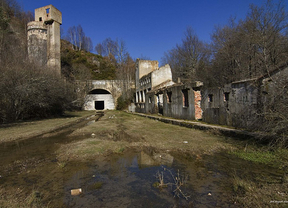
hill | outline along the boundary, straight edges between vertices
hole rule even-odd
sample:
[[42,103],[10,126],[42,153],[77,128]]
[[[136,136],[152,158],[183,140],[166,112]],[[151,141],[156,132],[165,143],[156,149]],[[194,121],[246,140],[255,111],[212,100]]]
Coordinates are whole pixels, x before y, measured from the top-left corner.
[[116,78],[116,62],[115,62],[107,57],[103,57],[83,50],[79,51],[73,50],[71,43],[65,40],[61,40],[61,61],[62,75],[70,80],[87,80],[91,79],[96,80],[111,80]]

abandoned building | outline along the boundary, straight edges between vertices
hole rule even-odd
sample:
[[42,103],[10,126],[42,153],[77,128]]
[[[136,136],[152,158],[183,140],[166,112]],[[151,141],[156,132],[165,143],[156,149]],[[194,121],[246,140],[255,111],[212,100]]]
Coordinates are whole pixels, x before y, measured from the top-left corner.
[[145,113],[157,113],[161,114],[165,116],[176,118],[193,120],[202,118],[202,112],[200,104],[201,99],[201,95],[200,90],[203,84],[202,82],[184,83],[174,83],[172,80],[172,72],[170,66],[166,65],[159,68],[158,65],[158,61],[154,61],[144,60],[137,59],[136,64],[136,112]]
[[201,104],[203,111],[203,121],[209,123],[225,125],[243,128],[248,128],[256,122],[258,122],[257,117],[263,115],[267,110],[267,105],[274,100],[274,96],[279,88],[276,86],[286,86],[282,83],[288,79],[288,65],[286,64],[265,75],[254,79],[253,79],[234,82],[226,85],[222,88],[210,88],[202,91],[202,99]]
[[55,70],[59,74],[61,74],[61,67],[60,44],[60,26],[62,23],[62,13],[52,5],[48,5],[37,9],[35,9],[35,21],[29,22],[27,26],[28,54],[30,61],[41,66],[46,66],[51,69]]

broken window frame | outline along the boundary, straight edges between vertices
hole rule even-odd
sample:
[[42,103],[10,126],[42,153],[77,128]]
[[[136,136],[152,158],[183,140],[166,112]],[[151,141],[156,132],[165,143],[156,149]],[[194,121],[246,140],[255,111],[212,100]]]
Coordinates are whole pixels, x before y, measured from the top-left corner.
[[166,96],[167,94],[167,103],[172,103],[172,91],[167,91]]
[[211,103],[213,102],[213,94],[208,94],[208,102]]
[[184,108],[188,108],[189,106],[189,98],[188,93],[189,89],[183,89],[182,92],[183,102],[183,106]]
[[224,102],[228,102],[230,97],[230,92],[224,92]]

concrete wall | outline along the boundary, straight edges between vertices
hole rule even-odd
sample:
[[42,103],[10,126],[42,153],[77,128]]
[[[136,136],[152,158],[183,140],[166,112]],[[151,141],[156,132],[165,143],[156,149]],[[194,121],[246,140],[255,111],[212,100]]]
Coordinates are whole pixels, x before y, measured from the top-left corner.
[[30,61],[35,63],[40,66],[45,66],[47,63],[47,30],[48,30],[47,26],[42,23],[43,22],[32,21],[27,24],[27,36],[28,52]]
[[202,99],[203,119],[205,122],[224,125],[228,125],[238,127],[246,128],[254,122],[258,107],[258,87],[257,80],[256,79],[252,80],[248,80],[236,82],[227,85],[223,88],[212,88],[202,91]]
[[104,109],[102,110],[114,110],[115,108],[115,103],[112,95],[110,94],[88,94],[85,99],[85,103],[83,107],[84,110],[95,110],[95,101],[104,101]]
[[[124,84],[127,85],[126,81],[124,80],[88,80],[84,82],[78,82],[78,95],[83,98],[79,98],[84,100],[83,110],[95,110],[95,101],[97,101],[100,99],[105,99],[107,107],[104,108],[106,109],[110,109],[110,110],[114,109],[117,105],[117,99],[122,95]],[[109,96],[110,97],[105,96],[102,94],[91,94],[92,91],[97,90],[95,89],[101,90],[105,90]],[[131,89],[135,88],[135,82],[130,82],[129,85]],[[98,97],[95,95],[99,95]]]
[[159,68],[158,65],[159,65],[158,61],[143,60],[137,59],[136,62],[136,68],[135,77],[136,75],[135,84],[136,90],[139,89],[140,85],[140,80],[143,76],[147,75],[153,71]]
[[181,119],[193,120],[202,118],[202,112],[201,107],[199,102],[199,98],[201,99],[199,88],[203,85],[201,83],[195,84],[197,83],[191,83],[189,84],[177,84],[163,88],[153,91],[148,92],[146,96],[145,108],[138,111],[144,113],[150,113],[154,114],[159,113],[163,114],[164,116],[176,118]]
[[43,7],[35,9],[35,21],[44,22],[48,22],[55,21],[59,23],[60,24],[62,24],[62,13],[56,8],[52,5],[48,5]]
[[156,70],[151,73],[151,78],[152,88],[162,84],[163,83],[170,81],[172,81],[172,72],[170,67],[167,63],[167,65],[163,66]]

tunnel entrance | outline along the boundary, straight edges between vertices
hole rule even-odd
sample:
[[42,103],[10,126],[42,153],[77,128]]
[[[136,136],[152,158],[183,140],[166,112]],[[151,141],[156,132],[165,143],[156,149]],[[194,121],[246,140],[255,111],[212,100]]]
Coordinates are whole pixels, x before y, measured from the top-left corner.
[[95,109],[98,110],[104,110],[105,108],[104,101],[95,101]]
[[84,109],[85,110],[114,110],[115,108],[115,102],[113,97],[111,93],[108,91],[104,89],[95,89],[91,91],[90,91],[85,98]]

